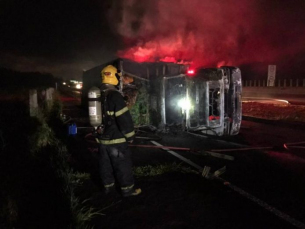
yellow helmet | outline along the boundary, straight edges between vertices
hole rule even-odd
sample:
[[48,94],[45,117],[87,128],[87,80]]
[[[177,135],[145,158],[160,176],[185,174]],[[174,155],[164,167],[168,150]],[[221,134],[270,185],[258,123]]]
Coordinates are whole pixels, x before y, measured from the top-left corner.
[[101,71],[102,83],[108,84],[115,85],[115,86],[119,84],[119,78],[121,75],[121,73],[118,73],[117,68],[112,65],[108,65]]

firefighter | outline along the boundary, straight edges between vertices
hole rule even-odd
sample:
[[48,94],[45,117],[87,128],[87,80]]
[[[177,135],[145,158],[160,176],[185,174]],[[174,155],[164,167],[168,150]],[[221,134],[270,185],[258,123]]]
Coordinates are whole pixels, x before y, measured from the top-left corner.
[[117,179],[122,197],[135,196],[141,193],[141,189],[135,189],[134,184],[134,179],[132,171],[132,167],[131,152],[128,146],[128,143],[132,143],[135,134],[132,117],[118,88],[120,81],[121,73],[118,72],[116,67],[108,64],[101,72],[102,83],[101,88],[102,124],[102,131],[97,140],[99,143],[99,155],[100,173],[105,193],[107,194],[115,190],[115,182]]

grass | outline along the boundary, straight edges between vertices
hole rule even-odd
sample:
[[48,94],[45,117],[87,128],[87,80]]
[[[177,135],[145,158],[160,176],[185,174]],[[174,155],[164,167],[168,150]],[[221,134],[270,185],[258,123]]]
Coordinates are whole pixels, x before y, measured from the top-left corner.
[[65,127],[60,117],[62,105],[57,99],[51,107],[49,103],[41,109],[36,117],[29,117],[29,113],[27,107],[27,103],[19,98],[21,98],[18,94],[15,98],[11,95],[9,100],[4,99],[0,101],[2,107],[6,107],[0,111],[1,118],[0,123],[0,146],[1,150],[0,157],[0,173],[5,175],[0,176],[1,189],[0,192],[0,228],[92,228],[90,222],[93,217],[102,213],[88,205],[87,201],[81,200],[76,196],[74,190],[84,179],[88,179],[88,174],[76,173],[73,171],[67,161],[69,154],[65,145]]
[[135,167],[133,170],[135,176],[138,177],[148,177],[161,175],[165,173],[175,172],[190,173],[198,173],[197,171],[190,169],[192,168],[182,166],[181,164],[173,163],[169,164],[162,164],[154,166],[149,165],[145,166]]
[[69,175],[73,176],[72,182],[73,182],[77,185],[81,185],[83,184],[85,180],[87,180],[91,179],[90,176],[90,174],[88,173],[74,172]]
[[[70,228],[81,229],[94,228],[90,224],[91,219],[97,215],[101,215],[103,214],[99,211],[86,204],[88,200],[81,201],[75,194],[75,188],[82,184],[83,180],[89,179],[90,175],[85,173],[74,172],[70,167],[67,162],[67,158],[68,154],[66,147],[57,142],[58,152],[58,156],[56,165],[59,176],[64,180],[64,190],[65,195],[69,198],[70,202],[70,208],[72,215]],[[57,118],[61,117],[60,112],[52,111],[51,110],[51,114]],[[56,104],[55,109],[61,109],[63,106]],[[48,136],[48,131],[46,131],[45,136]],[[44,139],[42,139],[41,143],[45,143]]]
[[77,229],[87,229],[92,228],[94,227],[87,224],[95,217],[99,215],[103,215],[99,209],[99,211],[92,207],[86,205],[86,203],[89,199],[83,200],[85,201],[80,202],[79,198],[74,197],[74,198],[71,199],[71,211],[77,213],[72,217],[74,218],[73,221],[75,224],[76,225],[71,227]]

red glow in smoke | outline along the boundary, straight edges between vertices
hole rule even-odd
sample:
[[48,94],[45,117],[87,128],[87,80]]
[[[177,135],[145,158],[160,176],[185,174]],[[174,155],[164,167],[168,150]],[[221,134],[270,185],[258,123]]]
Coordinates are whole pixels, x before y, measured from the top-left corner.
[[164,62],[168,62],[177,63],[177,61],[175,57],[170,57],[166,56],[165,58],[161,58],[160,61]]
[[150,41],[145,43],[140,42],[138,45],[134,45],[128,49],[124,50],[118,52],[119,57],[124,58],[131,59],[140,62],[152,62],[159,61],[168,62],[172,62],[176,63],[182,60],[186,60],[193,59],[192,53],[191,55],[192,50],[186,50],[186,47],[182,43],[181,39],[165,39],[162,37],[156,37]]
[[[297,29],[300,24],[299,18],[305,18],[301,7],[290,6],[295,9],[290,11],[290,18],[296,18],[291,20],[283,16],[281,7],[274,7],[272,2],[263,2],[255,0],[240,1],[232,0],[211,0],[160,0],[156,1],[114,0],[122,14],[116,25],[117,32],[127,41],[126,48],[118,53],[119,56],[141,62],[146,61],[160,61],[173,62],[177,60],[192,60],[196,66],[203,65],[209,67],[219,67],[223,65],[237,65],[255,63],[275,63],[280,60],[296,53],[305,52],[304,40],[305,30]],[[113,9],[112,26],[116,20],[118,11]],[[289,39],[290,45],[285,45]]]

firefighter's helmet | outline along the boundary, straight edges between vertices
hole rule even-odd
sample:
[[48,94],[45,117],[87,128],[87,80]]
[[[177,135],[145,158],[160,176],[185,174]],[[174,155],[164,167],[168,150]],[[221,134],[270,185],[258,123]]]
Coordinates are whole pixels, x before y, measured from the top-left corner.
[[104,68],[103,69],[101,72],[102,83],[107,84],[115,85],[115,86],[119,84],[119,78],[121,77],[121,73],[118,72],[117,68],[112,65],[109,65]]

